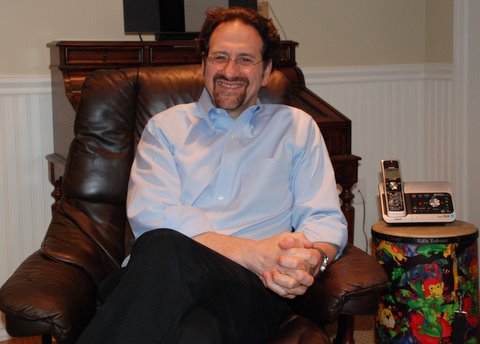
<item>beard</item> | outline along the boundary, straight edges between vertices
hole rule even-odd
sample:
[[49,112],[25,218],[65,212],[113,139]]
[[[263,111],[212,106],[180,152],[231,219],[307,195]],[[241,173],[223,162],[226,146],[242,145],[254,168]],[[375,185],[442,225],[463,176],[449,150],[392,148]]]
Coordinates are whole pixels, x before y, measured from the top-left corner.
[[[241,77],[228,78],[222,74],[218,74],[214,76],[213,83],[214,87],[213,88],[212,101],[215,107],[225,109],[223,110],[231,111],[239,109],[244,103],[247,95],[246,92],[249,82],[247,78]],[[217,83],[222,81],[231,82],[242,83],[244,87],[230,90],[223,88],[219,89]]]

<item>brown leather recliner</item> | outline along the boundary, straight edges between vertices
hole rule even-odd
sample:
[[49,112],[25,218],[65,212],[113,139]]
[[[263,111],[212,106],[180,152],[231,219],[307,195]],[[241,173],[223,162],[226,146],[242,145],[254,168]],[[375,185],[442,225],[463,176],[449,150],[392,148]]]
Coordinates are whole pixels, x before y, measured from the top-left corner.
[[[97,71],[86,80],[75,122],[75,138],[70,147],[63,182],[63,196],[56,209],[41,248],[26,259],[0,289],[0,308],[5,314],[7,332],[13,336],[43,335],[46,342],[53,335],[58,343],[74,343],[96,311],[98,283],[119,267],[130,248],[132,240],[126,216],[125,205],[130,168],[135,152],[135,148],[144,126],[151,116],[175,104],[197,100],[204,85],[199,65],[189,66]],[[298,316],[284,325],[272,339],[270,343],[329,343],[321,327],[346,315],[375,313],[380,293],[386,286],[387,278],[381,266],[363,251],[349,244],[342,257],[330,265],[305,295],[293,301],[292,306]],[[281,71],[275,71],[267,89],[262,90],[261,99],[265,102],[292,104],[293,86]]]

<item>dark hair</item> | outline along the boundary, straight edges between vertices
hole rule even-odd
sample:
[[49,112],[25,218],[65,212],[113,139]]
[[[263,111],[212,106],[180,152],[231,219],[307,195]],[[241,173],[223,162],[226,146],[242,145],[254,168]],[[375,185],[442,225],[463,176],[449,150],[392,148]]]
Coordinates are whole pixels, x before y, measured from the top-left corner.
[[274,68],[279,61],[280,44],[280,38],[277,30],[270,19],[265,18],[256,11],[250,9],[237,7],[238,8],[224,8],[216,7],[207,11],[206,17],[199,36],[199,46],[201,54],[204,56],[208,55],[210,37],[215,29],[222,23],[229,22],[240,21],[255,28],[259,34],[263,42],[262,60],[266,61],[271,60]]

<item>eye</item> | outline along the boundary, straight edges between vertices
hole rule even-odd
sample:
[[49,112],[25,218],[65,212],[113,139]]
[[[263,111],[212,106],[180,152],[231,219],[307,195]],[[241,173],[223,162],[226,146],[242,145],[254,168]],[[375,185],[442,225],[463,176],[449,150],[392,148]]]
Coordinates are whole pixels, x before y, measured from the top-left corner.
[[209,57],[212,62],[216,64],[223,64],[227,63],[229,59],[226,55],[222,54],[213,54],[215,55],[210,55]]
[[246,66],[250,66],[256,63],[255,62],[252,57],[246,56],[239,56],[238,58],[237,56],[236,62],[241,65]]

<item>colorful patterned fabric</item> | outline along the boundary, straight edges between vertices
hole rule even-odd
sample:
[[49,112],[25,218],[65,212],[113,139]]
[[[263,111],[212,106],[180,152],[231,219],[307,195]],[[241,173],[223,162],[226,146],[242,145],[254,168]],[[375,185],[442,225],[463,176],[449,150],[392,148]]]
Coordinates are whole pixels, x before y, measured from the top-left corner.
[[[471,344],[478,342],[479,308],[478,275],[478,252],[477,241],[478,233],[460,237],[427,239],[394,237],[372,232],[375,255],[378,262],[382,264],[390,279],[388,290],[383,294],[379,307],[376,324],[376,339],[378,343],[429,344],[452,343],[452,337],[460,331],[464,333],[464,343]],[[460,323],[454,322],[455,312],[466,311],[456,316],[466,320]]]

